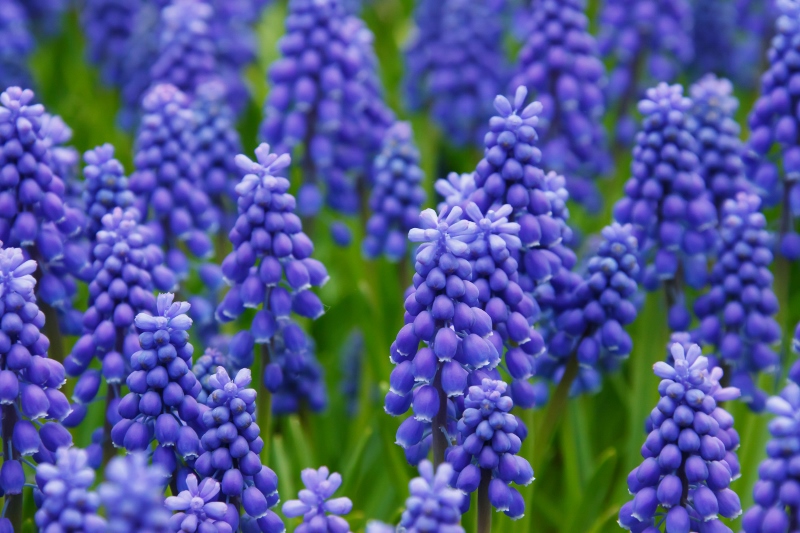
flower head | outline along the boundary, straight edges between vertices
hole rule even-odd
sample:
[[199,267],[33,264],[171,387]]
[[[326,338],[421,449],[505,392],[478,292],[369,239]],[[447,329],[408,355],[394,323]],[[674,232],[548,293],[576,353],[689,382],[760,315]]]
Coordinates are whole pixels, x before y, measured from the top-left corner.
[[461,491],[448,487],[453,474],[453,468],[447,463],[442,463],[435,472],[432,464],[427,460],[422,460],[419,465],[420,476],[411,480],[409,484],[410,495],[406,502],[406,507],[401,517],[398,531],[404,533],[421,533],[425,531],[438,531],[442,533],[463,533],[464,529],[460,525],[461,513],[460,509],[465,496]]
[[142,532],[167,533],[170,515],[164,506],[163,486],[166,480],[165,474],[159,465],[148,466],[146,455],[137,453],[114,458],[110,461],[105,469],[105,480],[97,490],[108,521],[107,531],[115,533],[135,533]]
[[309,533],[313,532],[326,533],[346,533],[351,531],[347,521],[340,516],[350,513],[352,506],[351,499],[344,497],[330,499],[343,482],[339,473],[330,473],[328,468],[323,466],[317,470],[311,469],[303,469],[301,477],[306,488],[300,491],[299,499],[286,501],[281,509],[288,518],[303,516],[303,524],[295,530],[299,533]]
[[225,516],[228,509],[226,503],[217,500],[221,484],[212,478],[203,479],[199,484],[194,474],[189,474],[186,478],[187,489],[174,496],[166,497],[165,505],[168,510],[175,512],[170,521],[171,530],[176,532],[189,530],[204,529],[214,533],[223,533],[231,530],[230,525],[224,522]]

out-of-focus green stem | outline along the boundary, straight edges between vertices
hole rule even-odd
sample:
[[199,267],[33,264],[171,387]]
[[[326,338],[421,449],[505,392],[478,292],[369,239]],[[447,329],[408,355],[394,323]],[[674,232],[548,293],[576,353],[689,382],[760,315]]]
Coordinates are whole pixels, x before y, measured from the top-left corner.
[[557,429],[566,409],[569,399],[569,392],[571,385],[578,373],[578,362],[574,353],[569,359],[564,373],[546,410],[545,418],[536,429],[535,433],[536,443],[534,449],[533,462],[535,471],[541,466],[546,454],[550,449]]
[[492,475],[492,471],[485,469],[481,469],[481,479],[478,490],[477,497],[477,533],[491,533],[492,515],[492,507],[489,498],[489,486]]

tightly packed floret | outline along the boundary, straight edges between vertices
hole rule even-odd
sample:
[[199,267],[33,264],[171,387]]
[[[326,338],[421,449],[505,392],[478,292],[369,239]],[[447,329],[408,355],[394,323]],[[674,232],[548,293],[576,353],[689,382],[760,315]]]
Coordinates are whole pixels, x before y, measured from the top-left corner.
[[80,12],[81,23],[87,43],[87,53],[89,61],[99,67],[105,83],[116,85],[122,82],[125,69],[124,61],[128,53],[137,17],[141,10],[141,0],[84,0]]
[[722,388],[719,383],[723,373],[720,367],[708,369],[708,361],[696,344],[685,351],[679,343],[671,346],[672,363],[659,362],[654,365],[654,373],[663,380],[659,384],[660,400],[649,416],[646,425],[648,436],[641,450],[645,461],[628,475],[628,488],[635,498],[621,507],[618,521],[624,529],[636,532],[655,531],[655,523],[665,517],[666,533],[693,531],[701,533],[720,533],[733,531],[719,521],[719,516],[732,519],[742,513],[739,498],[729,487],[731,481],[739,477],[739,464],[735,451],[740,441],[733,424],[733,417],[717,403],[732,400],[739,396],[739,390],[732,387]]
[[719,210],[727,199],[736,197],[737,192],[749,192],[750,186],[746,179],[743,159],[745,147],[740,139],[740,127],[734,117],[739,104],[738,100],[733,94],[733,84],[728,80],[709,73],[691,87],[692,107],[690,111],[689,127],[698,144],[699,171],[706,183],[706,188],[713,197],[713,201]]
[[745,514],[742,520],[743,533],[765,533],[785,531],[791,531],[791,525],[797,516],[800,500],[797,496],[800,489],[800,456],[797,444],[800,415],[800,387],[791,380],[779,395],[769,398],[766,402],[766,411],[774,416],[768,427],[771,438],[766,447],[767,456],[758,468],[759,478],[753,489],[754,505]]
[[330,498],[342,484],[342,477],[338,472],[330,473],[328,468],[324,466],[316,470],[310,468],[302,470],[301,477],[305,486],[299,493],[299,499],[287,501],[282,508],[283,514],[290,518],[303,517],[303,523],[295,529],[295,533],[350,533],[350,527],[346,520],[339,515],[347,515],[352,509],[352,501],[346,497]]
[[491,317],[480,307],[478,287],[472,282],[473,271],[469,260],[470,244],[477,238],[477,227],[475,223],[463,219],[461,208],[453,207],[437,216],[432,209],[425,210],[420,216],[420,227],[409,231],[409,240],[422,243],[416,252],[414,287],[405,301],[405,322],[390,349],[391,360],[396,366],[390,378],[390,390],[385,397],[385,411],[394,416],[401,416],[412,406],[413,415],[403,422],[397,432],[397,443],[404,448],[409,462],[416,463],[424,456],[430,441],[426,438],[432,434],[434,440],[442,437],[449,439],[449,425],[456,420],[447,399],[464,396],[469,372],[479,369],[492,370],[498,365],[503,347],[501,336],[493,334]]
[[273,471],[262,465],[259,456],[264,443],[260,435],[260,429],[254,420],[256,391],[248,387],[251,382],[250,369],[241,369],[232,380],[224,368],[218,367],[216,374],[209,378],[208,383],[214,390],[208,395],[205,406],[209,408],[202,413],[202,421],[205,431],[201,439],[203,451],[193,466],[202,479],[213,478],[219,480],[223,498],[239,501],[245,514],[258,525],[260,531],[267,533],[279,533],[285,530],[282,521],[271,508],[278,504],[277,477]]
[[18,85],[30,85],[31,77],[27,64],[27,59],[34,47],[34,39],[29,26],[29,21],[24,11],[17,0],[0,0],[0,87],[8,87]]
[[61,363],[46,357],[50,342],[41,332],[45,322],[44,314],[38,308],[34,295],[36,262],[24,258],[21,250],[14,248],[0,249],[0,407],[2,411],[3,425],[0,434],[7,452],[0,467],[0,491],[9,496],[21,493],[25,480],[23,465],[26,456],[32,456],[38,462],[52,462],[52,456],[60,447],[72,445],[72,437],[60,423],[71,411],[67,398],[58,390],[65,381],[65,373]]
[[565,175],[570,195],[574,200],[591,209],[598,209],[602,198],[593,181],[609,169],[610,163],[602,120],[605,111],[604,100],[605,76],[604,67],[599,58],[595,40],[589,32],[585,0],[548,0],[531,8],[531,29],[526,43],[519,55],[516,75],[512,79],[511,87],[525,86],[534,93],[543,106],[536,129],[542,139],[543,166]]
[[[119,387],[126,379],[130,371],[130,358],[139,349],[133,320],[140,313],[155,314],[157,310],[153,289],[170,290],[175,286],[175,275],[163,265],[164,255],[160,248],[153,243],[148,230],[139,224],[139,212],[133,207],[124,212],[118,207],[102,217],[102,229],[95,234],[92,270],[95,278],[89,283],[88,308],[83,317],[83,333],[65,360],[65,368],[70,376],[80,376],[73,394],[76,404],[68,423],[73,426],[81,422],[86,413],[86,405],[93,401],[98,393],[102,377],[109,384],[113,393],[107,402],[119,397]],[[96,358],[101,364],[100,370],[88,368]],[[115,409],[111,407],[110,414],[116,422]]]
[[137,533],[141,532],[164,533],[168,531],[169,514],[164,506],[163,488],[167,480],[165,473],[158,465],[148,466],[146,454],[137,453],[112,459],[105,468],[105,480],[98,489],[98,494],[105,511],[107,522],[107,532],[112,533]]
[[209,347],[205,350],[204,354],[197,359],[192,367],[192,371],[201,384],[202,388],[197,399],[199,403],[204,405],[209,395],[215,390],[214,386],[210,383],[210,378],[216,375],[219,368],[225,369],[229,374],[234,373],[230,363],[229,358],[216,348]]
[[101,533],[107,531],[107,524],[97,513],[100,506],[100,499],[96,492],[90,490],[95,478],[95,472],[88,464],[88,455],[84,449],[63,447],[57,451],[55,464],[43,463],[37,467],[36,478],[38,489],[41,493],[41,502],[34,518],[38,531],[54,531],[66,533]]
[[420,154],[413,141],[413,133],[410,123],[398,122],[386,132],[381,153],[375,158],[373,173],[374,186],[369,203],[372,214],[366,226],[366,235],[363,245],[364,255],[372,260],[384,254],[391,261],[402,261],[406,255],[406,234],[415,226],[426,196],[422,183],[424,174],[419,166]]
[[327,202],[333,209],[346,214],[357,214],[360,202],[356,183],[365,183],[374,157],[380,149],[385,129],[391,125],[391,113],[383,103],[376,71],[376,63],[372,49],[372,34],[359,19],[347,16],[338,0],[290,0],[286,22],[286,33],[279,41],[279,49],[282,57],[271,66],[268,75],[271,88],[265,107],[265,119],[261,128],[261,137],[274,146],[278,154],[292,154],[298,146],[303,148],[302,159],[297,155],[303,174],[303,186],[299,192],[301,214],[309,216],[316,214],[323,201],[320,186],[324,184]]
[[234,529],[228,520],[233,521],[228,517],[229,511],[228,504],[222,501],[218,501],[220,490],[220,483],[212,478],[203,479],[198,485],[197,477],[193,474],[189,474],[186,478],[186,490],[181,491],[177,496],[170,496],[166,498],[165,505],[168,510],[175,512],[169,521],[170,532],[181,533],[188,531],[201,531],[205,533],[233,533]]
[[159,239],[170,252],[182,256],[178,248],[178,241],[183,242],[191,253],[198,258],[208,257],[214,250],[208,234],[215,231],[218,225],[217,213],[201,184],[199,163],[195,157],[196,143],[192,136],[188,134],[194,127],[194,116],[191,109],[190,99],[173,85],[161,84],[155,86],[145,95],[142,105],[144,113],[136,140],[136,149],[134,157],[135,171],[130,178],[130,187],[137,197],[136,205],[146,220],[153,220],[152,229],[158,233]]
[[433,117],[451,143],[461,146],[475,144],[479,146],[486,130],[485,124],[492,112],[488,102],[501,91],[507,81],[507,63],[504,56],[502,31],[503,23],[499,3],[465,0],[443,0],[439,2],[419,1],[414,15],[419,31],[409,44],[406,53],[406,84],[410,108],[429,107]]
[[629,143],[635,132],[635,124],[631,114],[631,109],[643,91],[655,81],[674,81],[679,72],[693,59],[693,48],[691,35],[692,25],[692,9],[689,0],[657,0],[633,3],[628,0],[610,0],[604,2],[600,17],[599,49],[603,58],[613,58],[614,64],[610,75],[607,91],[610,103],[617,106],[619,115],[617,135],[622,142]]
[[84,189],[82,195],[82,199],[87,216],[85,231],[86,235],[92,240],[102,227],[102,220],[104,216],[118,207],[124,211],[133,205],[135,197],[128,187],[129,183],[123,166],[114,156],[114,146],[107,143],[92,150],[87,151],[84,155],[85,166],[83,170],[84,178]]
[[[274,340],[274,348],[266,347],[272,359],[286,352],[304,353],[307,340],[303,331],[293,323],[292,313],[314,320],[324,313],[323,305],[310,287],[320,287],[328,281],[328,275],[324,265],[310,257],[315,246],[303,231],[301,220],[295,213],[296,200],[288,191],[290,184],[286,178],[275,176],[290,165],[290,155],[271,154],[269,145],[263,144],[256,149],[257,163],[242,155],[237,156],[236,163],[245,175],[237,186],[239,216],[229,235],[234,249],[221,264],[225,280],[231,287],[217,309],[217,318],[224,322],[234,320],[248,308],[258,309],[254,316],[251,329],[251,342],[267,345]],[[269,387],[274,391],[281,385],[281,375],[276,361],[265,369],[265,379],[270,376]],[[264,361],[265,367],[271,362]]]
[[774,317],[778,310],[778,301],[773,289],[773,276],[769,269],[773,259],[773,237],[767,228],[767,218],[760,212],[761,200],[754,194],[739,193],[735,198],[726,200],[721,209],[720,239],[722,244],[718,260],[712,268],[710,276],[710,290],[697,299],[693,308],[700,323],[696,336],[699,342],[714,347],[716,355],[727,365],[732,375],[731,383],[740,389],[744,399],[754,410],[762,410],[767,395],[756,386],[757,376],[763,372],[773,372],[780,366],[780,356],[772,349],[781,337],[780,327]]
[[663,83],[648,90],[646,97],[639,104],[639,110],[643,116],[642,129],[637,135],[631,167],[632,176],[625,185],[625,195],[614,207],[614,219],[621,224],[631,224],[640,247],[641,263],[645,267],[643,284],[646,290],[655,290],[661,281],[665,282],[672,330],[680,331],[687,330],[690,317],[685,307],[682,285],[684,280],[690,287],[699,288],[705,284],[708,257],[718,246],[717,211],[709,196],[700,169],[697,153],[697,144],[689,126],[689,114],[692,104],[691,100],[683,96],[682,86]]
[[460,526],[461,516],[461,509],[465,496],[461,491],[449,487],[454,472],[452,466],[447,463],[440,464],[435,472],[432,464],[427,460],[422,460],[419,465],[420,477],[412,479],[409,483],[410,496],[406,500],[406,506],[402,514],[397,531],[404,533],[420,533],[426,531],[436,531],[440,533],[463,533],[464,529]]
[[274,413],[282,415],[298,412],[304,403],[314,412],[319,412],[325,409],[328,403],[328,399],[322,367],[316,357],[314,341],[293,320],[281,320],[273,340],[271,352],[271,362],[265,371],[264,384],[272,394],[272,409]]
[[453,482],[456,488],[466,494],[476,491],[484,475],[489,479],[488,496],[492,506],[513,519],[522,518],[525,508],[524,500],[516,488],[508,486],[512,484],[527,485],[533,481],[533,469],[527,460],[518,455],[522,442],[527,434],[527,429],[521,420],[510,413],[514,404],[507,392],[507,383],[484,378],[479,386],[471,386],[464,402],[464,410],[458,424],[458,444],[447,450],[446,459],[454,469]]
[[570,395],[597,391],[600,387],[603,374],[617,370],[622,360],[628,357],[632,349],[632,340],[624,328],[635,320],[638,312],[635,301],[639,271],[637,240],[630,225],[620,225],[615,223],[603,229],[601,242],[597,250],[587,262],[583,278],[575,288],[556,302],[555,334],[550,338],[547,354],[536,362],[537,375],[552,376],[559,382],[571,357],[576,357],[579,366],[577,376],[570,389]]
[[130,452],[149,450],[154,441],[157,445],[153,457],[153,462],[162,466],[167,473],[176,472],[179,460],[189,461],[197,458],[200,451],[200,442],[194,427],[199,411],[196,399],[202,386],[190,370],[193,347],[188,341],[192,321],[186,314],[190,306],[186,303],[174,301],[174,294],[158,294],[156,314],[139,313],[135,319],[136,328],[140,331],[139,340],[141,349],[133,354],[130,359],[132,371],[126,380],[130,391],[119,403],[118,410],[120,419],[111,430],[112,443],[119,447],[123,447]]

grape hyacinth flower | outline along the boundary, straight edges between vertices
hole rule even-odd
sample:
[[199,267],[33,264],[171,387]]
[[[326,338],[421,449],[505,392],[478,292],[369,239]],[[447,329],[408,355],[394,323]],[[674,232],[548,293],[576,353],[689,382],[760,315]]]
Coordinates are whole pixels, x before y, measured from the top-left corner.
[[[780,250],[783,256],[792,261],[800,259],[800,236],[796,231],[795,219],[800,213],[800,144],[798,140],[798,127],[800,123],[795,113],[798,99],[790,82],[800,70],[800,65],[795,64],[794,59],[800,49],[800,2],[790,0],[777,2],[778,15],[775,25],[776,33],[768,52],[769,67],[761,77],[761,94],[752,109],[748,120],[751,133],[748,146],[751,150],[748,173],[768,206],[781,203],[779,229]],[[769,156],[773,151],[777,154],[782,172],[778,172]]]
[[18,0],[0,0],[0,87],[27,86],[31,84],[31,76],[27,64],[27,58],[32,53],[35,42],[30,30],[27,16]]
[[170,496],[166,498],[165,505],[168,510],[175,512],[169,522],[170,531],[177,533],[188,531],[201,531],[211,533],[230,533],[234,531],[233,526],[226,520],[229,509],[228,504],[217,500],[220,490],[220,483],[212,478],[207,478],[198,483],[197,477],[193,474],[189,474],[186,478],[187,489],[182,491],[176,496]]
[[78,179],[78,164],[80,157],[78,151],[73,147],[66,144],[72,140],[73,132],[60,116],[45,113],[42,118],[41,134],[45,142],[49,157],[48,165],[55,175],[61,178],[65,188],[64,198],[68,204],[80,199],[82,185]]
[[694,310],[700,324],[695,335],[700,343],[714,347],[715,352],[731,373],[731,384],[740,389],[744,400],[755,411],[763,409],[767,395],[756,386],[759,373],[773,373],[780,368],[780,357],[773,347],[781,338],[780,328],[774,317],[778,310],[778,300],[773,290],[773,276],[769,269],[773,259],[773,238],[767,227],[766,217],[760,211],[761,201],[756,194],[739,193],[735,198],[726,200],[722,207],[720,228],[721,246],[719,257],[710,274],[710,290],[696,299]]
[[407,46],[405,57],[407,66],[405,83],[409,106],[413,111],[428,106],[434,120],[443,131],[447,140],[457,146],[480,145],[486,130],[485,125],[492,111],[488,104],[507,82],[507,63],[504,56],[502,32],[502,15],[496,2],[485,0],[443,0],[439,2],[425,0],[418,2],[414,16],[419,31]]
[[245,515],[257,523],[259,530],[268,533],[280,533],[285,530],[281,519],[271,510],[278,502],[277,477],[273,471],[262,464],[258,455],[264,446],[259,427],[255,422],[256,390],[247,387],[252,383],[250,369],[239,370],[234,379],[230,378],[224,367],[218,367],[215,375],[209,378],[208,383],[214,390],[208,396],[205,404],[208,409],[203,412],[202,420],[205,431],[201,439],[203,451],[194,464],[194,468],[204,481],[210,478],[220,481],[222,495],[228,500],[240,502]]
[[299,492],[299,499],[286,501],[282,507],[283,514],[290,518],[303,517],[303,523],[295,529],[295,533],[346,533],[350,532],[350,526],[342,516],[348,514],[352,509],[353,505],[351,500],[346,497],[330,498],[342,484],[342,477],[338,472],[330,473],[328,468],[324,466],[317,470],[310,468],[302,470],[301,477],[305,487]]
[[773,396],[766,401],[766,410],[774,416],[768,426],[771,438],[766,447],[767,456],[758,468],[759,478],[753,489],[754,505],[743,515],[742,524],[744,533],[766,533],[774,531],[790,531],[797,519],[799,502],[796,496],[799,482],[797,469],[798,451],[795,443],[798,437],[798,418],[800,411],[800,388],[794,381],[789,381],[779,396]]
[[[509,484],[528,485],[534,480],[533,469],[526,459],[518,455],[522,442],[527,435],[527,429],[521,420],[510,413],[514,404],[507,392],[507,383],[484,378],[480,385],[471,386],[464,402],[464,410],[458,424],[458,444],[447,451],[446,460],[454,468],[454,487],[466,494],[479,490],[478,499],[487,499],[494,508],[513,519],[522,518],[525,508],[524,500],[517,489]],[[469,505],[467,498],[465,506]]]
[[474,173],[467,173],[459,174],[451,171],[445,179],[439,179],[435,182],[434,187],[436,191],[444,200],[438,204],[437,209],[440,211],[452,206],[458,206],[464,211],[470,202],[473,194],[477,190],[477,186]]
[[567,295],[556,302],[555,333],[549,340],[547,354],[535,362],[536,374],[544,376],[554,376],[555,381],[560,381],[570,360],[574,357],[578,365],[578,373],[570,388],[570,396],[599,390],[603,374],[615,371],[632,350],[632,340],[624,328],[635,320],[638,312],[634,299],[637,293],[639,272],[638,255],[638,243],[631,226],[614,223],[602,230],[602,240],[600,246],[587,262],[583,279]]
[[153,443],[157,443],[152,460],[170,474],[176,471],[181,461],[192,461],[200,455],[200,441],[196,432],[199,409],[196,399],[201,386],[190,369],[193,347],[188,341],[192,321],[186,314],[190,306],[183,302],[175,302],[173,293],[158,294],[156,314],[139,313],[135,319],[136,328],[140,331],[139,338],[141,349],[130,357],[132,371],[126,379],[130,392],[120,400],[118,408],[119,418],[111,430],[111,439],[115,446],[124,448],[129,452],[149,450]]
[[121,457],[114,457],[105,468],[105,480],[98,489],[98,494],[106,515],[107,521],[106,531],[110,533],[137,533],[142,532],[167,533],[170,515],[164,506],[163,488],[167,479],[163,470],[159,465],[148,466],[145,454],[136,453]]
[[184,260],[177,241],[182,241],[193,256],[200,258],[206,258],[213,254],[213,246],[209,234],[215,232],[218,225],[217,212],[211,207],[211,203],[201,184],[199,163],[195,157],[195,142],[186,132],[194,127],[194,119],[189,98],[173,85],[161,84],[151,89],[143,99],[144,116],[136,139],[136,152],[134,157],[135,171],[130,178],[130,187],[137,197],[137,206],[147,220],[153,220],[152,229],[159,234],[159,239],[169,252],[168,263],[178,275],[184,274],[183,269],[176,266]]
[[438,465],[444,460],[444,452],[450,443],[450,427],[455,419],[455,398],[464,394],[470,372],[480,369],[491,370],[498,365],[503,346],[499,335],[493,335],[491,317],[480,307],[479,290],[472,281],[472,267],[469,261],[470,245],[477,237],[478,228],[473,222],[463,219],[460,207],[453,207],[437,216],[431,208],[422,212],[419,227],[409,232],[409,240],[421,243],[416,254],[414,286],[405,301],[404,324],[390,348],[390,360],[396,365],[390,379],[390,389],[385,398],[385,411],[392,416],[402,416],[411,406],[414,413],[399,426],[396,443],[404,448],[408,460],[414,465],[425,455],[432,439],[435,460]]
[[420,154],[413,142],[413,132],[408,122],[398,122],[386,132],[381,153],[376,157],[373,172],[374,187],[372,191],[369,203],[372,214],[366,226],[366,235],[362,248],[365,256],[372,260],[384,254],[390,261],[402,261],[406,255],[406,235],[416,224],[422,205],[425,201],[426,195],[422,185],[424,174],[419,166]]
[[299,325],[290,320],[285,320],[280,322],[273,338],[271,353],[271,362],[264,374],[264,384],[272,394],[272,410],[275,414],[282,415],[299,412],[302,404],[306,405],[314,412],[322,412],[327,406],[328,400],[322,367],[316,357],[313,339],[305,333]]
[[761,70],[769,44],[774,32],[774,23],[777,18],[778,9],[776,0],[735,0],[737,38],[734,47],[733,71],[731,75],[735,80],[737,85],[746,89],[751,89],[759,83]]
[[86,164],[83,169],[84,179],[84,189],[82,193],[82,200],[87,216],[85,231],[90,240],[94,240],[97,233],[102,227],[102,220],[105,215],[111,213],[117,208],[121,208],[124,212],[134,204],[135,197],[129,188],[129,182],[123,166],[114,156],[115,149],[113,145],[107,143],[86,152],[83,157]]
[[599,58],[595,40],[589,32],[585,0],[548,0],[530,8],[532,26],[527,41],[519,54],[516,73],[511,82],[512,89],[523,85],[535,93],[543,108],[536,128],[542,140],[543,166],[566,176],[568,189],[572,199],[593,211],[599,210],[602,199],[594,180],[607,172],[611,162],[607,149],[602,120],[605,110],[603,90],[606,82],[604,68]]
[[261,127],[261,137],[273,145],[277,154],[291,154],[299,147],[303,147],[303,156],[296,155],[304,179],[298,195],[301,216],[314,216],[322,206],[324,198],[336,212],[352,215],[359,213],[359,186],[366,186],[372,162],[378,151],[385,131],[393,123],[391,111],[383,104],[372,44],[372,34],[359,19],[347,16],[339,0],[290,0],[286,22],[286,33],[279,41],[280,59],[273,63],[268,72],[271,89],[265,105],[265,119]]
[[[30,464],[27,457],[31,456],[39,463],[52,461],[53,455],[60,447],[72,445],[72,437],[60,423],[70,412],[69,401],[59,389],[65,382],[65,372],[60,362],[46,357],[50,342],[42,332],[46,317],[38,308],[34,295],[36,262],[25,258],[19,248],[0,248],[0,355],[0,407],[3,422],[0,432],[3,449],[3,462],[0,466],[0,489],[7,499],[5,505],[18,510],[22,507],[21,493],[25,481],[24,464]],[[22,524],[14,524],[18,529]]]
[[[164,256],[160,248],[153,243],[148,231],[139,224],[139,212],[133,207],[124,212],[117,207],[102,217],[102,229],[97,232],[94,242],[92,270],[95,278],[89,283],[88,308],[83,317],[83,333],[64,362],[68,376],[79,377],[73,395],[75,400],[74,411],[68,422],[72,428],[80,423],[86,414],[87,405],[95,399],[103,378],[109,386],[106,394],[107,412],[112,423],[117,422],[116,403],[120,397],[120,386],[126,380],[131,369],[131,358],[139,348],[134,321],[139,313],[155,314],[158,310],[153,290],[169,290],[175,286],[175,275],[163,264]],[[100,361],[100,370],[89,368],[94,360]]]
[[600,16],[600,29],[598,43],[601,55],[604,59],[613,58],[614,65],[611,71],[607,88],[608,103],[616,107],[618,118],[616,135],[619,142],[627,144],[634,139],[635,123],[631,115],[631,109],[641,96],[645,89],[655,81],[673,81],[683,67],[687,66],[694,56],[691,34],[692,24],[692,9],[688,0],[656,0],[645,2],[631,2],[627,0],[609,0],[604,2]]
[[[300,218],[295,214],[296,200],[288,191],[290,184],[286,178],[276,176],[289,166],[291,159],[288,154],[279,155],[271,153],[269,145],[261,144],[256,150],[256,163],[243,155],[236,156],[236,164],[244,175],[237,187],[239,216],[229,235],[234,250],[222,262],[222,273],[230,288],[217,309],[216,315],[221,322],[229,322],[242,315],[247,307],[257,309],[251,327],[250,343],[260,344],[265,384],[273,391],[281,385],[280,373],[276,362],[272,361],[281,351],[272,345],[285,345],[290,352],[299,351],[307,341],[301,329],[293,323],[292,313],[315,320],[325,312],[320,300],[310,288],[323,286],[329,278],[324,265],[311,257],[314,249],[313,243],[303,231]],[[290,329],[291,335],[283,334]]]
[[637,134],[631,167],[632,176],[625,185],[625,196],[614,206],[614,219],[621,224],[631,224],[640,247],[641,263],[644,268],[642,284],[646,290],[654,291],[663,281],[669,317],[669,326],[674,331],[686,331],[691,318],[686,307],[683,283],[697,289],[705,286],[708,256],[714,252],[718,244],[717,214],[700,173],[697,143],[690,129],[690,111],[693,101],[683,96],[682,86],[663,83],[648,90],[646,96],[639,104],[639,111],[643,115],[642,130]]
[[397,531],[401,532],[414,533],[426,531],[436,531],[440,533],[464,533],[464,529],[460,526],[461,514],[461,509],[465,496],[461,491],[449,487],[454,472],[452,466],[447,463],[440,464],[435,471],[433,465],[427,460],[422,460],[419,465],[420,477],[412,479],[409,483],[410,496],[406,500],[406,506],[402,514]]
[[111,85],[117,85],[122,82],[125,69],[125,60],[132,45],[131,39],[136,22],[142,8],[142,0],[84,0],[80,12],[80,21],[87,43],[87,51],[88,61],[99,67],[104,83]]
[[733,387],[722,388],[719,383],[723,373],[719,366],[709,370],[708,361],[697,345],[692,345],[686,353],[679,343],[670,346],[674,363],[659,362],[654,365],[654,373],[662,380],[659,385],[660,400],[649,416],[646,425],[648,436],[641,450],[644,461],[628,475],[628,487],[634,498],[619,510],[619,523],[623,529],[637,532],[656,531],[655,524],[665,519],[667,533],[694,531],[702,533],[733,532],[719,520],[719,516],[732,519],[742,513],[739,498],[729,487],[730,482],[739,476],[739,464],[735,451],[740,441],[733,424],[733,417],[717,403],[732,400],[739,396],[739,390]]
[[737,33],[737,9],[736,2],[724,0],[708,0],[703,2],[692,1],[692,44],[694,52],[694,56],[689,67],[690,71],[697,75],[712,73],[728,76],[734,75],[735,70],[734,61],[738,59],[737,55],[730,52],[735,49]]
[[39,531],[55,531],[69,533],[102,533],[108,531],[106,522],[97,513],[100,506],[100,499],[96,492],[90,490],[95,478],[95,472],[88,464],[88,455],[84,449],[63,447],[57,451],[55,464],[45,463],[38,465],[36,475],[38,488],[41,492],[41,505],[33,518]]
[[690,111],[689,127],[698,144],[699,171],[706,184],[706,188],[712,196],[721,218],[721,208],[727,199],[734,198],[738,192],[749,192],[751,186],[745,177],[744,156],[744,146],[740,138],[740,127],[734,116],[739,104],[733,93],[733,84],[728,80],[709,73],[691,87],[692,107]]
[[210,378],[216,375],[219,368],[223,368],[229,373],[234,373],[230,363],[229,358],[216,348],[206,348],[204,354],[197,359],[191,369],[202,387],[197,399],[200,404],[205,405],[208,397],[215,389],[210,382]]

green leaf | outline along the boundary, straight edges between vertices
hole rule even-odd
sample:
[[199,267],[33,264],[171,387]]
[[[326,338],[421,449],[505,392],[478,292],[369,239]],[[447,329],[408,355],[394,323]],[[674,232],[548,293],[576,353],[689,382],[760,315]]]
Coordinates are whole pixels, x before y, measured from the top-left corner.
[[610,496],[610,490],[614,482],[618,459],[616,449],[607,449],[596,461],[597,465],[583,491],[583,497],[577,507],[581,512],[570,513],[571,519],[568,526],[564,529],[565,533],[585,533],[598,515],[604,504]]

